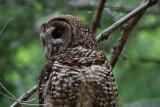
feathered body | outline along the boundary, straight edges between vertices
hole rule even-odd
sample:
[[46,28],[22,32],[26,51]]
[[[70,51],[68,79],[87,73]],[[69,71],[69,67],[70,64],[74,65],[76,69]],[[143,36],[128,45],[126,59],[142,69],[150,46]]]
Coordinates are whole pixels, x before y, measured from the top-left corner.
[[[39,78],[39,88],[38,86],[39,102],[42,107],[100,107],[117,107],[117,91],[115,81],[111,69],[110,65],[106,59],[103,53],[99,48],[95,39],[95,35],[91,31],[87,25],[79,19],[75,17],[68,15],[63,16],[55,17],[47,23],[43,25],[41,37],[44,45],[47,59],[47,62],[43,69],[41,74]],[[57,31],[61,33],[55,33],[51,30],[53,26],[55,31],[55,27],[61,28],[61,29]],[[53,39],[51,46],[50,37],[51,35]],[[62,41],[62,43],[57,43],[57,41]],[[59,37],[55,36],[61,34]]]

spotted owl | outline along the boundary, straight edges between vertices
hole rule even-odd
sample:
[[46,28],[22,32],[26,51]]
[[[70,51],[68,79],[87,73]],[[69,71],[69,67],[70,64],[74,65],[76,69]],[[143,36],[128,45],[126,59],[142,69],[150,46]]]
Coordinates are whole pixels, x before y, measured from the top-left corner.
[[114,78],[111,69],[112,69],[109,63],[103,53],[100,49],[97,43],[95,38],[95,34],[90,30],[86,23],[85,23],[78,18],[70,15],[64,15],[55,17],[46,23],[42,24],[40,37],[42,41],[44,48],[47,61],[39,77],[38,89],[39,101],[40,107],[117,107],[117,90]]

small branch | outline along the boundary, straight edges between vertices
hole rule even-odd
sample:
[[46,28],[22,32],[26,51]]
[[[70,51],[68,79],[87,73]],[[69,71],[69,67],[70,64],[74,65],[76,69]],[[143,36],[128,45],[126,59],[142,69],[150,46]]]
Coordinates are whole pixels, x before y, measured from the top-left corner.
[[31,95],[37,91],[37,85],[34,86],[21,96],[18,100],[19,101],[14,102],[10,107],[17,107],[21,105],[22,104],[18,102],[20,102],[27,101]]
[[149,0],[145,2],[134,10],[119,20],[113,24],[108,28],[104,30],[101,34],[98,35],[96,39],[97,39],[98,43],[99,42],[105,39],[108,39],[109,35],[119,27],[121,26],[130,19],[135,16],[141,11],[145,9],[150,7],[150,6],[155,4],[159,1],[157,0],[156,0],[153,2],[152,2]]
[[112,55],[110,61],[110,63],[112,67],[113,68],[118,60],[121,53],[125,45],[126,44],[129,37],[134,27],[138,22],[146,10],[147,10],[147,9],[149,5],[149,7],[155,4],[153,3],[148,2],[147,4],[148,5],[144,7],[146,8],[142,8],[144,9],[140,11],[135,15],[137,16],[135,16],[126,23],[123,27],[123,31],[122,35],[116,43],[113,48]]
[[103,11],[105,4],[106,0],[100,0],[99,5],[93,18],[91,25],[91,27],[90,27],[93,33],[97,32],[96,31],[96,28],[100,26],[100,21]]
[[[11,97],[8,96],[2,93],[1,94],[10,99],[17,100],[17,98],[0,82],[0,85],[2,87],[2,89],[4,89]],[[12,97],[12,98],[11,98]]]
[[121,37],[120,37],[116,43],[113,48],[112,54],[110,62],[112,67],[113,68],[118,60],[121,53],[124,47],[127,42],[128,38],[130,35],[134,27],[139,20],[141,18],[142,14],[139,15],[134,17],[134,18],[127,22],[123,28],[124,28],[124,30]]
[[4,26],[0,32],[0,36],[1,36],[3,32],[9,23],[13,18],[12,16],[11,18],[9,18],[7,22]]

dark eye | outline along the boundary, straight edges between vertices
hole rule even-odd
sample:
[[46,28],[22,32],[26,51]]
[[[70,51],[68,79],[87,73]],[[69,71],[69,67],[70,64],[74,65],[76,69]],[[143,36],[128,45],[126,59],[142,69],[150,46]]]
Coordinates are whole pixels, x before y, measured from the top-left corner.
[[64,31],[63,28],[56,27],[52,32],[52,34],[51,34],[54,39],[57,39],[61,37]]

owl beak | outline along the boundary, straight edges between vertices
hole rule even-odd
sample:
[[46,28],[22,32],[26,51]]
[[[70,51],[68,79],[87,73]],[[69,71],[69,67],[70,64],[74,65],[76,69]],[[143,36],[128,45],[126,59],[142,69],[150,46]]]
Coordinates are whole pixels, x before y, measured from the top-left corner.
[[49,50],[53,53],[58,52],[63,43],[64,42],[60,39],[53,39],[53,38],[49,40],[48,45]]
[[50,38],[46,38],[49,39],[46,41],[48,41],[46,45],[47,45],[46,49],[47,47],[47,52],[46,53],[50,56],[54,54],[54,53],[58,53],[59,50],[62,45],[62,43],[63,43],[61,39],[55,39],[48,37]]
[[57,46],[62,44],[63,43],[61,39],[56,39],[50,38],[52,39],[49,39],[48,43],[52,45],[53,46]]

